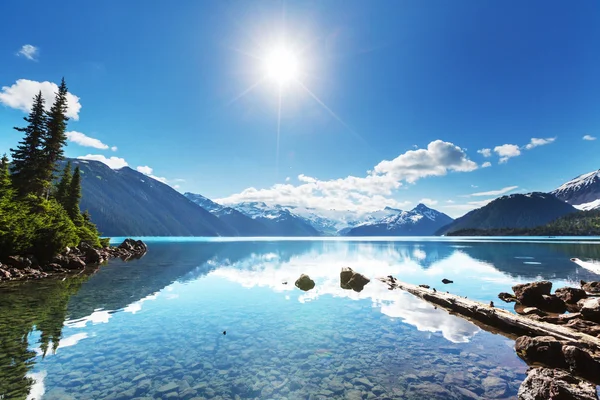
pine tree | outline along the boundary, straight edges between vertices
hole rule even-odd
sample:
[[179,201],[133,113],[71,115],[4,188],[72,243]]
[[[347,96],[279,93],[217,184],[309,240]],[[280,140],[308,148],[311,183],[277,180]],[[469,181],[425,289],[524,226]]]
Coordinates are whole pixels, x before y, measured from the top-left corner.
[[56,200],[66,209],[67,205],[67,200],[69,196],[72,179],[72,175],[71,170],[72,166],[70,160],[63,170],[59,183],[57,184],[55,196]]
[[78,165],[75,169],[71,179],[68,194],[65,200],[65,208],[69,216],[76,226],[81,226],[83,222],[83,218],[81,214],[79,204],[81,197],[81,173]]
[[11,191],[11,183],[9,169],[9,162],[8,158],[5,153],[0,160],[0,199],[4,198],[4,197],[8,196]]
[[19,195],[23,196],[28,194],[41,195],[44,191],[47,184],[47,180],[44,173],[45,165],[44,155],[42,147],[43,146],[46,124],[46,115],[44,109],[44,100],[40,91],[34,98],[33,105],[29,116],[23,118],[28,124],[25,128],[15,127],[14,129],[25,134],[24,138],[19,144],[16,149],[11,149],[13,161],[12,170],[12,182]]
[[66,133],[67,122],[69,119],[66,114],[68,108],[67,99],[68,90],[64,78],[63,78],[59,87],[53,104],[50,110],[47,114],[46,130],[44,140],[44,153],[46,161],[45,170],[46,175],[45,179],[51,183],[58,161],[63,159],[64,152],[63,148],[67,140]]

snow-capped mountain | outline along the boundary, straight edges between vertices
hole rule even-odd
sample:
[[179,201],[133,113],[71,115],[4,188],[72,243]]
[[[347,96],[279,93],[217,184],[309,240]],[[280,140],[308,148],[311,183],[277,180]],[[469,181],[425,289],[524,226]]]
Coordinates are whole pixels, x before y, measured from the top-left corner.
[[245,202],[232,205],[233,208],[245,215],[264,224],[268,229],[269,234],[275,236],[318,236],[322,234],[321,230],[317,229],[306,219],[292,212],[285,207],[278,205],[270,206],[263,202]]
[[433,235],[437,230],[453,221],[453,219],[447,215],[422,204],[418,204],[415,208],[409,211],[403,211],[395,210],[394,214],[386,216],[377,220],[363,223],[353,228],[346,232],[346,236],[416,236]]
[[600,200],[600,170],[596,170],[579,176],[565,183],[550,193],[554,195],[558,198],[574,206],[579,209],[588,210],[598,208],[600,205],[599,198]]
[[268,228],[259,221],[251,218],[233,208],[221,205],[201,195],[187,192],[183,195],[193,202],[217,217],[228,225],[240,236],[268,236]]

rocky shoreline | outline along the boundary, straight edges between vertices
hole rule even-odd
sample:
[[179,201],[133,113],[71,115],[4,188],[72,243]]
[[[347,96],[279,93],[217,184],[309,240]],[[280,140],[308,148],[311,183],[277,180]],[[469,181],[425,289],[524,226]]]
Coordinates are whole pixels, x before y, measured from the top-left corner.
[[566,287],[558,289],[551,295],[552,283],[548,281],[535,282],[512,286],[514,294],[500,293],[499,298],[506,302],[515,302],[516,314],[494,307],[493,302],[485,304],[421,285],[417,286],[402,282],[391,276],[381,279],[390,286],[390,290],[399,289],[404,290],[436,306],[472,322],[481,328],[494,333],[498,333],[515,340],[515,350],[518,356],[530,366],[526,378],[522,383],[518,393],[519,400],[564,399],[597,400],[596,385],[600,385],[600,282],[581,282],[581,288]]
[[96,268],[111,259],[118,258],[127,261],[143,257],[148,251],[147,245],[140,240],[135,240],[127,238],[120,245],[103,248],[95,248],[84,242],[77,247],[65,249],[62,253],[55,256],[47,263],[41,263],[32,256],[10,256],[0,261],[0,281],[4,281],[38,279],[56,276],[81,273],[92,268]]

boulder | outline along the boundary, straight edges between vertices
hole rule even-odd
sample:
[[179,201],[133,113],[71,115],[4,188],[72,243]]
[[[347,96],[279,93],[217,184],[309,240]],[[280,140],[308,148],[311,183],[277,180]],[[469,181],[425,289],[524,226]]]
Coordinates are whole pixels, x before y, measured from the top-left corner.
[[506,303],[517,302],[517,298],[513,295],[509,293],[503,292],[502,292],[497,296]]
[[361,274],[354,271],[351,268],[345,267],[340,271],[340,287],[347,290],[351,289],[357,292],[363,291],[364,286],[370,282],[370,279]]
[[91,264],[102,263],[104,260],[101,253],[86,242],[81,242],[78,248],[82,254],[85,259],[86,263]]
[[599,294],[600,292],[600,282],[595,281],[593,282],[586,282],[582,280],[580,282],[581,287],[585,292]]
[[581,305],[580,313],[583,319],[590,321],[597,322],[595,323],[600,323],[600,298],[592,298],[590,299],[583,300],[578,304],[582,304]]
[[515,350],[518,356],[529,364],[538,363],[554,368],[566,368],[567,366],[562,350],[562,343],[551,336],[542,336],[538,337],[520,336],[515,342]]
[[340,287],[344,289],[351,289],[348,283],[354,274],[354,272],[351,268],[347,267],[343,267],[340,273]]
[[1,268],[4,266],[0,265],[0,280],[7,280],[11,278],[11,274],[7,269]]
[[511,288],[515,294],[515,296],[520,303],[526,306],[537,306],[541,302],[543,302],[543,295],[549,295],[552,287],[552,283],[548,281],[538,281],[529,283],[516,285]]
[[315,287],[315,283],[308,275],[304,274],[303,274],[295,281],[295,286],[304,291],[308,291],[314,288]]
[[355,292],[359,292],[363,290],[364,286],[370,282],[370,279],[359,273],[354,273],[354,274],[348,283],[351,289],[355,291]]
[[3,263],[9,266],[10,267],[20,269],[24,269],[30,267],[32,264],[32,260],[26,257],[22,256],[8,256],[7,258],[3,260]]
[[86,264],[82,259],[75,255],[70,254],[67,258],[67,262],[62,266],[65,268],[69,270],[80,270],[85,268]]
[[533,368],[528,371],[527,376],[519,388],[518,395],[518,400],[541,400],[545,399],[578,400],[597,400],[596,389],[594,385],[581,379],[574,377],[566,372],[558,369],[537,368]]
[[559,298],[563,300],[567,304],[576,304],[578,301],[587,297],[585,290],[577,288],[566,287],[560,288],[555,291],[555,295]]
[[553,313],[557,313],[562,314],[567,310],[567,306],[564,301],[560,298],[554,295],[542,295],[543,300],[539,307],[539,308],[545,311]]

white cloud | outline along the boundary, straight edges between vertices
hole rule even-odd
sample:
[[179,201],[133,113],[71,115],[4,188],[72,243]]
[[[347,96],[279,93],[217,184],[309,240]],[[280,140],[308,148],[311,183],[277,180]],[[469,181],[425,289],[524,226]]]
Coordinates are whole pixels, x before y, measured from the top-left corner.
[[286,177],[285,180],[287,182],[291,181],[290,180],[290,177]]
[[21,48],[17,53],[18,56],[23,56],[30,60],[35,61],[37,61],[37,57],[39,52],[39,49],[35,46],[28,44],[24,44]]
[[473,193],[468,196],[496,196],[504,194],[514,190],[518,188],[518,186],[508,186],[510,187],[505,187],[501,189],[484,192]]
[[87,154],[88,155],[76,157],[79,159],[86,160],[93,160],[102,162],[108,166],[112,169],[119,169],[128,166],[128,163],[122,158],[116,157],[112,157],[108,158],[103,155],[99,155]]
[[139,172],[150,177],[151,178],[163,183],[167,184],[168,180],[164,177],[159,177],[152,174],[153,170],[151,167],[147,166],[139,166],[135,169]]
[[[24,111],[29,112],[33,103],[33,98],[41,91],[46,102],[45,106],[48,111],[55,99],[55,94],[58,90],[57,84],[47,81],[41,82],[24,79],[19,79],[11,86],[3,86],[0,92],[0,103],[12,108]],[[67,96],[68,107],[66,116],[75,120],[79,120],[79,113],[82,107],[79,101],[79,97],[69,92],[68,91]]]
[[422,178],[432,176],[442,176],[452,171],[461,172],[473,171],[478,168],[476,163],[468,159],[464,150],[452,143],[437,140],[430,143],[427,148],[407,151],[394,159],[382,161],[363,177],[350,176],[331,180],[322,180],[302,174],[298,175],[298,180],[303,183],[297,186],[288,183],[275,185],[266,189],[249,188],[239,193],[215,201],[224,204],[233,204],[245,201],[262,201],[268,204],[279,204],[330,210],[348,210],[363,212],[378,210],[387,206],[399,208],[403,205],[389,196],[405,182],[413,183]]
[[526,146],[525,144],[525,149],[529,150],[535,147],[536,147],[553,143],[556,139],[557,138],[532,138],[530,142]]
[[505,145],[497,146],[493,149],[501,158],[501,162],[505,162],[510,158],[519,156],[521,153],[519,146],[512,144],[503,144]]
[[439,201],[428,198],[423,198],[418,202],[424,204],[428,206],[433,206],[439,203],[437,202]]
[[482,148],[484,149],[477,150],[477,154],[478,153],[482,155],[487,158],[487,157],[491,157],[491,149],[487,148]]
[[445,202],[451,204],[454,203],[454,201],[450,199],[451,200],[448,200]]
[[172,187],[175,189],[179,189],[180,187],[180,185],[177,185],[177,184]]
[[147,166],[138,166],[136,169],[137,171],[146,175],[148,175],[152,174],[153,170],[151,167]]
[[484,168],[491,167],[492,163],[491,165],[491,162],[484,162],[481,166],[481,168]]
[[115,152],[118,150],[118,147],[116,146],[112,146],[111,149],[114,153]]
[[66,135],[69,141],[70,141],[84,147],[91,147],[99,149],[107,149],[110,147],[99,140],[88,136],[83,133],[76,131],[70,131],[65,133]]
[[596,140],[596,137],[589,135],[584,135],[583,138],[583,140],[590,141]]
[[155,180],[156,180],[162,183],[167,184],[168,180],[164,177],[160,177],[153,175],[146,175],[148,176]]

